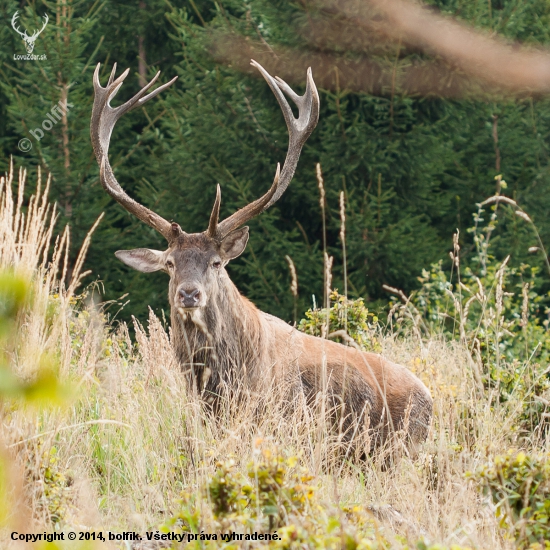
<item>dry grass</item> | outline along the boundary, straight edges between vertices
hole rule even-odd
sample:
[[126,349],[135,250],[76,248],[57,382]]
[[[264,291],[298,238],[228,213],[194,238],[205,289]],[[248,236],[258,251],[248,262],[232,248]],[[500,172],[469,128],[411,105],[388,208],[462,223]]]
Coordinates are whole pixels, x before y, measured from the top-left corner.
[[[355,504],[371,507],[382,534],[398,549],[413,545],[421,537],[443,544],[497,549],[513,547],[500,530],[492,508],[464,476],[495,455],[520,444],[515,428],[522,405],[512,399],[503,405],[482,389],[474,376],[472,356],[463,345],[438,339],[387,334],[380,338],[384,356],[408,366],[428,385],[434,398],[434,422],[427,441],[415,459],[404,456],[389,470],[377,457],[361,462],[343,461],[338,442],[325,422],[298,402],[291,418],[283,416],[275,387],[260,419],[250,399],[215,419],[207,418],[198,399],[189,392],[170,346],[169,337],[161,322],[151,313],[147,329],[136,324],[136,343],[132,342],[124,325],[115,330],[106,325],[102,312],[73,297],[80,277],[77,268],[65,289],[68,231],[56,240],[52,259],[47,259],[56,214],[41,191],[23,208],[23,191],[18,198],[11,197],[11,177],[3,181],[0,217],[0,263],[32,278],[37,298],[21,320],[17,344],[12,346],[11,364],[20,377],[32,377],[41,354],[48,352],[57,358],[60,377],[71,384],[72,396],[61,406],[34,408],[5,400],[2,409],[1,438],[23,480],[12,525],[3,531],[2,549],[11,547],[7,536],[12,529],[31,532],[51,531],[53,519],[64,529],[144,532],[155,528],[172,514],[182,493],[196,494],[206,510],[210,503],[201,491],[216,469],[216,462],[232,456],[241,471],[258,456],[258,449],[269,448],[298,457],[315,478],[320,498],[328,507]],[[543,441],[521,441],[530,450],[547,450]],[[20,173],[19,190],[25,175]]]

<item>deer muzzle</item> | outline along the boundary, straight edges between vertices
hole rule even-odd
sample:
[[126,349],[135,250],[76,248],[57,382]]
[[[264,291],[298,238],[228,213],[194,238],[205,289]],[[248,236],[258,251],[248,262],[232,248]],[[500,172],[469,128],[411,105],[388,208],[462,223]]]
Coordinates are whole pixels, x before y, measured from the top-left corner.
[[202,294],[200,289],[196,288],[190,289],[180,288],[177,293],[177,297],[180,302],[180,307],[187,309],[192,308],[196,308],[202,306],[201,302]]

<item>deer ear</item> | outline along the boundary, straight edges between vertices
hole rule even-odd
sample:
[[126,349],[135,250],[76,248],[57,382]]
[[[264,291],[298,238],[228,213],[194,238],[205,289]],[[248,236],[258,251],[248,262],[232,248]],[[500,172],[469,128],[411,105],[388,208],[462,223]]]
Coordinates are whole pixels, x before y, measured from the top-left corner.
[[249,237],[249,228],[246,226],[233,231],[226,236],[221,243],[220,254],[224,260],[230,260],[235,258],[242,254],[246,247]]
[[115,256],[125,264],[139,271],[147,273],[158,271],[164,269],[164,253],[160,251],[142,248],[138,249],[130,250],[122,250],[115,252]]

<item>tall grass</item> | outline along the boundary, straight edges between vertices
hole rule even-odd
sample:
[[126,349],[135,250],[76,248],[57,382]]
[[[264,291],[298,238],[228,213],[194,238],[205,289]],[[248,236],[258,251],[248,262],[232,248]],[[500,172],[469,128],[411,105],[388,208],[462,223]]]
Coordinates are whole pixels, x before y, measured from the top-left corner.
[[[206,490],[221,468],[230,468],[232,477],[247,476],[251,464],[258,464],[270,453],[291,459],[289,469],[300,466],[312,475],[317,497],[301,511],[288,512],[284,525],[330,531],[329,517],[336,517],[341,529],[363,530],[363,548],[412,548],[418,541],[503,550],[514,546],[495,514],[495,508],[465,476],[508,448],[521,447],[530,452],[548,452],[548,444],[542,434],[529,438],[517,428],[524,422],[524,392],[511,392],[506,401],[499,400],[468,338],[448,339],[437,331],[408,326],[405,321],[379,332],[377,340],[385,357],[409,367],[426,383],[434,399],[434,420],[429,436],[417,457],[403,456],[391,468],[377,455],[360,461],[342,451],[344,444],[320,412],[297,400],[291,413],[281,407],[278,388],[272,388],[259,415],[253,398],[226,406],[214,420],[187,386],[171,347],[169,330],[151,311],[146,328],[135,321],[135,343],[124,324],[109,325],[103,311],[86,300],[85,294],[76,295],[85,247],[72,271],[68,265],[69,229],[54,238],[55,210],[47,201],[48,182],[43,190],[39,177],[34,195],[25,201],[25,171],[20,171],[16,191],[12,172],[0,181],[0,269],[14,269],[31,279],[37,299],[18,319],[18,341],[10,344],[10,365],[20,379],[32,378],[44,352],[55,357],[59,377],[71,387],[71,396],[58,405],[35,409],[4,398],[0,436],[20,476],[19,510],[25,510],[26,526],[14,515],[2,532],[1,548],[10,548],[9,534],[13,529],[37,532],[44,530],[145,531],[157,529],[161,524],[183,528],[185,513],[197,513],[199,528],[207,532],[236,525],[237,519],[217,519],[214,492]],[[290,537],[286,548],[341,547],[341,543],[319,538],[293,543]],[[415,325],[417,313],[410,314],[411,300],[392,311]],[[529,371],[532,367],[529,357],[513,367]],[[349,509],[364,509],[365,525]],[[247,508],[250,521],[261,521]],[[500,356],[500,368],[505,368],[507,359]],[[503,334],[487,335],[492,342]],[[486,296],[497,290],[485,288]],[[464,315],[462,306],[454,313]]]

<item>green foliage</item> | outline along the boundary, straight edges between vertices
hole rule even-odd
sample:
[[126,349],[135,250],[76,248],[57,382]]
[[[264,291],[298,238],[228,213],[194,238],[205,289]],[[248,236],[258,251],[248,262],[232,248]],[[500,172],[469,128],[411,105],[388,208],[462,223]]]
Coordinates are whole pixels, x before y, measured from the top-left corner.
[[[314,336],[326,336],[337,331],[343,331],[363,349],[367,351],[380,351],[380,346],[375,336],[378,328],[378,317],[365,306],[362,298],[352,300],[340,294],[334,289],[330,295],[330,308],[316,308],[308,309],[305,313],[305,318],[299,322],[298,329]],[[338,335],[337,340],[342,342],[343,338]]]
[[38,510],[51,521],[52,525],[59,524],[64,525],[69,508],[71,504],[69,491],[73,482],[72,473],[60,469],[57,457],[58,452],[55,446],[44,449],[42,444],[39,440],[27,458],[28,464],[27,482],[32,486],[39,485],[43,491],[38,506]]
[[42,465],[41,470],[43,472],[44,492],[44,496],[46,500],[48,511],[53,524],[63,521],[65,517],[67,505],[67,495],[66,497],[67,487],[73,482],[67,473],[60,471],[57,467],[57,449],[51,446],[48,456]]
[[[217,469],[202,489],[206,501],[200,502],[196,495],[185,494],[178,504],[178,511],[159,528],[162,533],[196,534],[197,545],[206,548],[216,548],[222,544],[221,534],[235,533],[244,538],[225,541],[229,548],[241,548],[246,543],[244,537],[252,532],[276,534],[277,538],[259,547],[286,550],[312,549],[383,550],[398,547],[404,550],[411,548],[404,542],[398,546],[393,546],[384,535],[384,529],[364,505],[348,504],[336,507],[319,498],[316,490],[320,482],[301,465],[298,457],[291,455],[286,457],[269,449],[254,452],[256,459],[248,465],[246,475],[241,474],[237,465],[232,459],[217,464]],[[471,550],[466,547],[455,545],[447,546],[430,543],[420,540],[415,547],[419,550]],[[202,533],[217,534],[216,542],[208,542],[198,536]]]
[[[397,303],[391,311],[399,311],[397,322],[415,327],[426,335],[436,333],[459,340],[471,350],[474,360],[479,366],[477,375],[484,387],[494,392],[500,402],[521,403],[522,415],[520,425],[513,428],[530,432],[536,428],[547,430],[547,401],[550,391],[550,378],[548,368],[550,360],[550,294],[547,290],[550,271],[528,262],[510,266],[510,256],[498,260],[502,225],[510,218],[518,219],[533,234],[538,235],[537,230],[530,218],[512,199],[498,195],[480,205],[474,217],[474,225],[469,231],[473,238],[475,253],[468,258],[468,264],[463,267],[464,257],[459,242],[459,235],[455,234],[450,272],[444,269],[441,261],[432,265],[431,270],[423,270],[419,281],[422,287],[400,308]],[[536,252],[546,254],[540,242]],[[504,188],[505,183],[499,176],[498,180]]]
[[[502,226],[511,218],[517,220],[538,237],[537,229],[527,214],[511,199],[497,195],[488,213],[485,206],[480,204],[474,218],[475,225],[467,230],[473,237],[475,253],[468,258],[468,265],[461,267],[464,260],[457,234],[454,239],[454,249],[450,254],[454,262],[449,275],[443,270],[441,261],[428,270],[423,270],[419,281],[422,286],[412,300],[432,330],[442,331],[466,340],[472,347],[476,347],[486,363],[497,363],[500,358],[512,361],[520,357],[527,359],[535,350],[541,362],[550,360],[549,334],[550,318],[550,293],[546,290],[550,276],[550,266],[539,267],[533,260],[510,267],[510,257],[506,256],[503,260],[499,250]],[[542,257],[546,253],[542,247],[532,247]],[[498,200],[511,202],[512,207]]]
[[468,477],[477,483],[485,495],[489,496],[496,508],[497,516],[501,518],[501,527],[508,529],[518,548],[549,548],[550,534],[550,460],[548,456],[537,456],[511,450],[506,455],[498,456],[491,462],[481,467],[473,473],[469,473]]
[[[319,548],[334,549],[338,548],[372,550],[389,548],[388,543],[378,530],[377,523],[365,509],[359,506],[349,506],[339,510],[328,507],[316,497],[314,477],[303,467],[299,466],[299,459],[295,456],[284,457],[279,453],[266,449],[256,453],[257,460],[248,465],[246,477],[241,474],[233,460],[218,463],[216,471],[203,489],[209,506],[209,512],[189,494],[179,501],[179,511],[160,527],[161,532],[190,533],[216,533],[219,540],[207,548],[219,547],[220,533],[277,533],[277,540],[270,541],[267,547],[280,549]],[[238,542],[232,541],[236,548],[242,546]]]
[[496,365],[499,359],[510,361],[529,358],[535,351],[535,356],[542,362],[549,360],[548,304],[549,293],[544,293],[538,275],[539,269],[526,264],[517,267],[508,267],[505,262],[490,258],[485,274],[481,275],[467,266],[461,273],[458,284],[450,282],[454,277],[442,268],[442,263],[433,264],[430,270],[423,270],[419,280],[422,284],[421,289],[413,295],[412,303],[420,311],[430,330],[445,333],[452,337],[462,338],[477,350],[485,365]]
[[264,450],[258,463],[251,463],[248,467],[248,479],[238,480],[235,475],[235,465],[232,461],[220,463],[208,486],[208,497],[211,503],[215,518],[243,519],[243,514],[249,515],[243,523],[249,520],[258,521],[258,514],[267,519],[266,530],[270,531],[281,526],[288,514],[303,514],[306,510],[306,506],[313,496],[314,488],[308,485],[314,478],[302,469],[294,470],[298,461],[295,457],[285,458],[268,450]]
[[[229,30],[276,48],[283,46],[296,49],[296,56],[316,49],[309,38],[310,5],[254,0],[247,2],[199,0],[181,5],[160,0],[147,1],[146,9],[108,0],[98,3],[48,1],[23,7],[14,0],[6,0],[0,7],[4,22],[20,9],[22,24],[34,27],[45,12],[51,17],[34,50],[49,57],[41,62],[17,61],[12,55],[23,52],[21,38],[6,24],[0,30],[0,120],[0,169],[5,169],[10,155],[53,174],[52,189],[61,211],[61,223],[69,221],[76,246],[102,210],[107,210],[87,260],[94,276],[103,280],[107,299],[115,299],[128,292],[131,302],[119,316],[146,318],[147,306],[167,310],[165,275],[135,273],[115,260],[113,253],[119,248],[164,247],[161,237],[123,211],[101,188],[89,138],[88,126],[92,100],[92,75],[96,62],[104,62],[99,75],[104,84],[113,63],[132,69],[114,104],[138,91],[137,57],[145,58],[147,76],[162,68],[161,81],[177,73],[179,80],[172,89],[119,121],[109,150],[117,177],[129,194],[167,218],[179,221],[187,232],[205,230],[218,181],[222,188],[222,217],[265,192],[286,149],[287,133],[277,102],[264,82],[213,59],[211,32]],[[322,162],[327,194],[327,246],[335,261],[335,285],[343,288],[343,260],[339,237],[338,194],[343,188],[346,196],[347,271],[350,294],[371,303],[388,299],[380,287],[384,282],[408,291],[418,287],[417,273],[443,256],[448,233],[456,227],[463,230],[474,203],[491,193],[495,166],[494,116],[498,117],[498,143],[501,167],[513,182],[509,193],[521,200],[537,223],[544,241],[550,236],[548,146],[550,131],[550,104],[547,99],[477,100],[408,97],[382,87],[369,93],[321,89],[320,123],[305,147],[293,183],[277,205],[251,223],[251,241],[243,256],[230,265],[231,276],[241,290],[264,310],[291,320],[296,303],[288,290],[287,254],[294,260],[301,289],[296,308],[305,312],[310,294],[322,295],[323,278],[320,246],[323,236],[314,175],[315,162]],[[542,0],[506,0],[489,9],[487,4],[440,0],[429,2],[444,12],[512,39],[543,46],[550,42],[548,3]],[[501,238],[494,244],[498,257],[511,252],[510,266],[518,269],[527,259],[533,237],[511,218],[503,223]],[[59,122],[25,153],[16,144],[44,121],[52,107],[65,95],[71,105],[66,121]],[[386,67],[394,59],[396,70],[417,62],[419,53],[379,44],[361,53]],[[326,43],[320,50],[344,53],[341,46]],[[530,258],[533,267],[542,267],[543,258]],[[303,76],[290,83],[300,90]],[[464,230],[464,245],[474,244]]]

